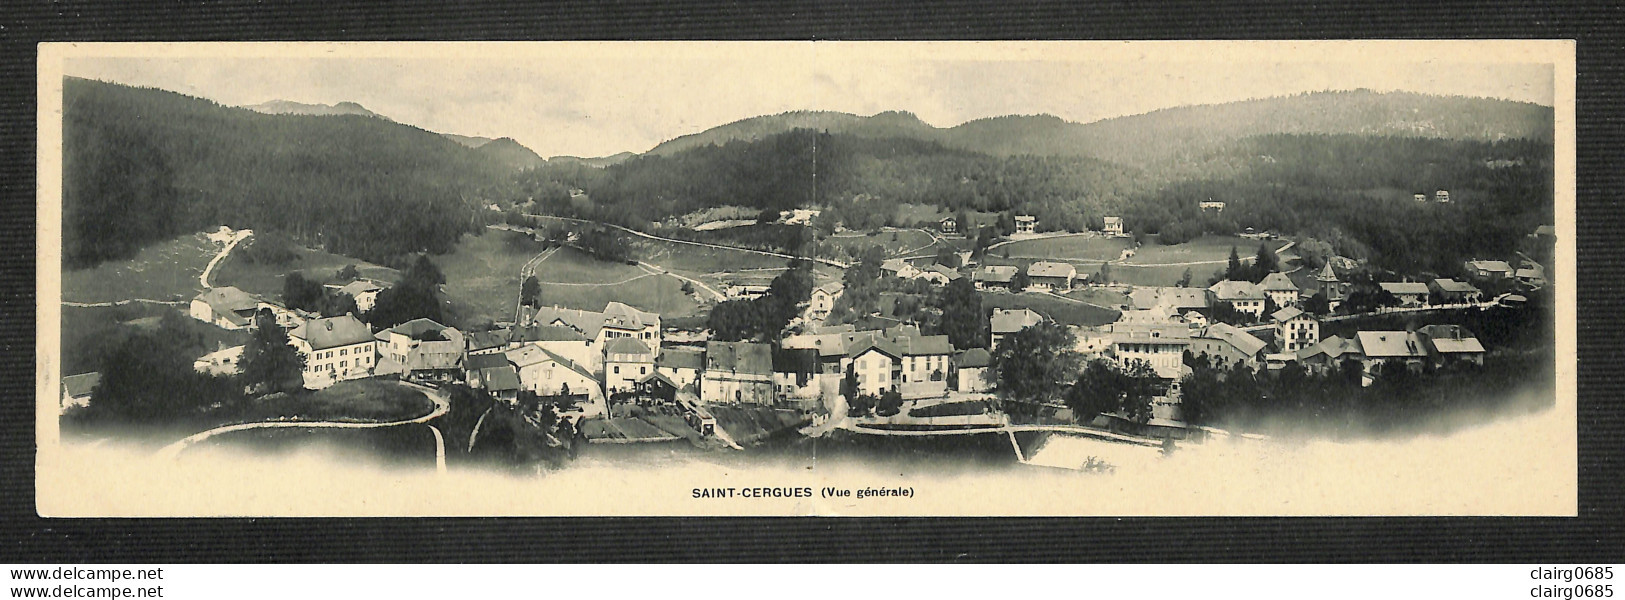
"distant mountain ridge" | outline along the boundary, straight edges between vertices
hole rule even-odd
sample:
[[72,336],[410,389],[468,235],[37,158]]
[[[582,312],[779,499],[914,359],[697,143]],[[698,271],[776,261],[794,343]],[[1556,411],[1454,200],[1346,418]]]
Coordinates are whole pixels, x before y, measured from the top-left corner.
[[622,152],[613,155],[602,157],[581,157],[564,155],[548,158],[548,162],[563,164],[578,164],[598,168],[604,168],[621,163],[638,155],[631,152]]
[[1259,135],[1282,134],[1356,134],[1486,141],[1505,139],[1551,140],[1553,128],[1553,108],[1536,104],[1493,99],[1357,90],[1319,92],[1218,104],[1177,107],[1087,123],[1074,123],[1052,115],[1012,115],[978,119],[948,128],[936,128],[905,112],[885,112],[867,117],[831,111],[799,111],[749,118],[669,140],[646,153],[665,156],[693,147],[756,139],[799,128],[870,137],[905,137],[940,143],[944,146],[1002,156],[1019,155],[1080,156],[1139,166],[1199,156],[1232,140]]
[[511,138],[502,137],[474,147],[475,153],[485,157],[499,164],[503,164],[516,169],[523,169],[532,168],[542,164],[546,161],[530,149]]
[[393,120],[380,114],[371,111],[357,103],[348,101],[339,102],[331,105],[321,104],[310,104],[278,99],[254,105],[247,105],[240,107],[253,111],[268,114],[284,114],[314,116],[347,115],[356,115],[376,118],[393,122]]
[[493,138],[474,136],[465,136],[447,133],[442,133],[441,135],[458,143],[470,148],[477,148],[490,142],[494,141]]

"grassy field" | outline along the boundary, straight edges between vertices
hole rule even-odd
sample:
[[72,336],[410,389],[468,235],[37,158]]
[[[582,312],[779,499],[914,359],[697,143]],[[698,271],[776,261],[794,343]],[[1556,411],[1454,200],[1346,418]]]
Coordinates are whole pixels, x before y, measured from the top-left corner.
[[933,251],[934,238],[921,230],[909,229],[886,232],[879,231],[858,235],[848,232],[826,238],[825,243],[841,247],[855,255],[870,246],[881,246],[889,256],[897,256],[901,252],[906,250],[915,253]]
[[388,380],[365,379],[337,383],[322,390],[247,400],[233,412],[236,419],[243,421],[259,421],[286,418],[302,420],[381,422],[408,419],[426,414],[432,410],[433,404],[422,392]]
[[1120,257],[1122,250],[1128,248],[1131,244],[1130,240],[1121,238],[1108,238],[1092,236],[1070,236],[1064,237],[1026,240],[1011,243],[989,251],[1002,257],[1006,254],[1012,258],[1052,259],[1086,261],[1114,260]]
[[788,259],[738,250],[712,248],[654,240],[638,239],[637,243],[638,257],[644,262],[690,276],[725,271],[753,268],[782,267],[786,265]]
[[[234,286],[247,292],[271,299],[280,299],[283,291],[283,279],[289,273],[298,271],[305,278],[326,283],[334,281],[337,271],[348,265],[356,265],[362,277],[385,281],[396,281],[399,277],[398,271],[357,259],[306,248],[294,247],[295,259],[287,265],[250,264],[235,250],[217,266],[212,276],[212,283],[217,286]],[[251,237],[240,244],[239,250],[253,244],[256,238]]]
[[1084,326],[1096,326],[1113,322],[1118,318],[1119,312],[1042,295],[1027,293],[1023,294],[993,293],[983,292],[981,296],[984,308],[994,308],[1013,309],[1028,308],[1060,323]]
[[89,303],[138,298],[162,300],[188,300],[202,290],[199,277],[208,263],[218,253],[219,247],[201,234],[192,234],[149,246],[129,260],[107,262],[92,268],[62,272],[62,300]]
[[[601,310],[611,301],[618,301],[642,310],[659,313],[663,316],[684,316],[698,314],[700,306],[694,298],[682,292],[683,281],[669,275],[653,275],[617,284],[587,286],[542,284],[540,298],[543,305],[596,311]],[[505,309],[511,313],[512,305],[508,304]],[[513,302],[514,298],[510,296],[508,302]]]
[[639,267],[622,263],[610,263],[598,260],[574,248],[564,247],[536,266],[535,274],[540,283],[584,283],[597,284],[614,283],[649,274]]
[[1063,295],[1067,297],[1105,306],[1118,306],[1129,303],[1129,298],[1128,294],[1118,289],[1112,288],[1090,286],[1077,288]]
[[1195,271],[1200,272],[1202,266],[1223,269],[1233,246],[1241,257],[1255,256],[1260,243],[1267,244],[1272,251],[1287,243],[1279,240],[1263,241],[1232,236],[1204,236],[1183,244],[1164,246],[1149,240],[1142,248],[1136,250],[1136,255],[1125,260],[1125,264],[1159,264],[1201,262],[1211,262],[1213,265],[1198,265]]
[[522,266],[542,251],[542,247],[524,235],[501,231],[490,231],[480,236],[465,236],[450,253],[432,258],[446,277],[445,294],[451,305],[448,316],[454,326],[469,326],[487,319],[495,321],[512,320],[520,286],[519,273]]

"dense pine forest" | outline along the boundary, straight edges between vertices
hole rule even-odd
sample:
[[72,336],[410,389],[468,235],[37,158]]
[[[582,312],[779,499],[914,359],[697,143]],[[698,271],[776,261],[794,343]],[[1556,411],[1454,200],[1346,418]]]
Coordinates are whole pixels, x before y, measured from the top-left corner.
[[512,169],[436,133],[375,118],[351,115],[317,116],[263,114],[169,92],[69,78],[64,87],[64,261],[71,268],[131,256],[145,244],[216,225],[284,231],[302,242],[338,253],[392,265],[409,253],[444,251],[477,225],[475,207]]

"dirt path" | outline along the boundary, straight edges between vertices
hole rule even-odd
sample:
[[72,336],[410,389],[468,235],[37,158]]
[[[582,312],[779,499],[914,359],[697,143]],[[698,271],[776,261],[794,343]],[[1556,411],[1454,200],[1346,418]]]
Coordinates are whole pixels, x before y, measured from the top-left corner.
[[[222,426],[189,436],[160,449],[156,454],[161,458],[174,459],[186,448],[221,434],[256,429],[293,428],[332,429],[367,429],[426,423],[449,412],[450,400],[436,388],[404,382],[398,384],[422,391],[434,404],[434,408],[427,414],[414,418],[384,422],[299,421],[270,421]],[[443,440],[437,430],[436,438],[440,443],[437,459],[443,465],[444,455]]]
[[689,283],[713,295],[717,301],[725,301],[726,297],[723,293],[700,281],[671,272],[659,266],[641,261],[637,265],[654,274],[662,274],[669,275],[678,279]]
[[146,303],[163,305],[178,306],[187,304],[187,302],[179,301],[168,301],[138,298],[108,302],[90,303],[86,303],[66,301],[60,302],[64,306],[87,308],[92,307],[105,307],[122,306],[134,302]]
[[244,229],[236,231],[233,235],[232,239],[224,247],[208,264],[205,269],[200,275],[199,281],[205,291],[214,287],[208,282],[213,271],[216,267],[235,247],[241,241],[253,235],[251,230]]

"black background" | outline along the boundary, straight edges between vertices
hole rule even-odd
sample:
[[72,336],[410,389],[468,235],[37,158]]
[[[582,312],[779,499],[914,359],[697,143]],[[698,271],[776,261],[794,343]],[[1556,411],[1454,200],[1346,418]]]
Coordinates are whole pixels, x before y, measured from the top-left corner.
[[[1624,9],[1608,5],[1519,5],[1481,2],[1243,5],[1238,4],[957,2],[880,7],[866,2],[780,3],[607,2],[526,6],[490,3],[399,2],[386,6],[330,0],[313,6],[225,2],[96,5],[79,2],[0,2],[0,112],[0,362],[0,562],[315,562],[756,561],[1525,562],[1618,562],[1625,560],[1622,401],[1621,286],[1620,119]],[[836,518],[269,519],[40,519],[34,514],[34,271],[36,42],[44,41],[703,39],[1302,39],[1316,38],[1577,39],[1579,500],[1579,518],[1075,518],[969,519]]]

